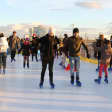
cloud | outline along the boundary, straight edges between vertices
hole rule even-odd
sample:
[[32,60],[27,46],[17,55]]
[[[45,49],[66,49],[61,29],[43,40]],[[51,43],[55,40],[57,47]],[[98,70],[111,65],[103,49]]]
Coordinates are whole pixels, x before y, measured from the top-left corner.
[[79,7],[91,9],[101,9],[102,7],[102,5],[98,2],[94,1],[91,1],[87,2],[76,2],[75,5]]

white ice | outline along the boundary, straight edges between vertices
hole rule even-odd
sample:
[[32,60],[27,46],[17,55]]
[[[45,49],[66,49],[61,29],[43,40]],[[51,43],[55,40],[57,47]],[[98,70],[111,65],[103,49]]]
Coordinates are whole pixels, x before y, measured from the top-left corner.
[[30,59],[30,69],[23,69],[22,64],[23,66],[23,60],[22,56],[17,55],[16,58],[16,62],[11,63],[10,61],[10,57],[8,55],[7,62],[7,68],[6,75],[0,75],[0,112],[112,112],[112,73],[109,73],[109,83],[108,85],[104,83],[104,77],[103,77],[101,85],[98,85],[94,83],[94,79],[98,77],[98,73],[95,71],[96,67],[96,65],[84,62],[81,62],[80,76],[82,84],[81,88],[75,86],[71,86],[70,83],[70,73],[65,71],[59,66],[60,60],[61,59],[55,59],[54,70],[54,82],[56,86],[55,89],[50,89],[49,83],[49,79],[48,70],[46,72],[44,87],[43,89],[39,89],[38,85],[40,80],[41,66],[41,62],[32,62]]

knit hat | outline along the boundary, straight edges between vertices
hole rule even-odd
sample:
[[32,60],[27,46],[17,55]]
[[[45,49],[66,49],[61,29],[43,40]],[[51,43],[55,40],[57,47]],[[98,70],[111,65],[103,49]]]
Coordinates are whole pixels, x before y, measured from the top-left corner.
[[73,31],[73,33],[77,33],[75,32],[79,33],[79,29],[78,28],[74,28]]
[[55,32],[53,27],[50,27],[48,33],[48,34],[53,33],[55,36]]

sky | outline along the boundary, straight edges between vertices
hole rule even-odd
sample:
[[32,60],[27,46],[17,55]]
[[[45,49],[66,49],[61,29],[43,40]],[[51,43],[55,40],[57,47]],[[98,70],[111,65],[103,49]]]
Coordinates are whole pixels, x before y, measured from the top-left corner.
[[[95,28],[95,30],[91,30],[91,32],[100,29],[99,32],[103,29],[104,30],[109,27],[110,28],[112,28],[112,14],[111,16],[112,8],[112,0],[0,0],[0,26],[8,26],[8,28],[10,28],[9,25],[12,24],[17,25],[13,27],[21,29],[21,25],[18,24],[27,24],[34,23],[38,24],[55,25],[63,27],[70,27],[72,28],[74,23],[74,27],[84,28],[88,31],[87,29]],[[111,32],[111,29],[108,30]]]
[[63,25],[61,26],[73,24],[76,26],[83,27],[94,27],[96,28],[103,27],[108,24],[112,22],[112,17],[111,13],[112,9],[112,0],[0,0],[0,15],[1,13],[0,20],[0,25],[14,24],[23,23],[39,22],[41,23],[57,25]]

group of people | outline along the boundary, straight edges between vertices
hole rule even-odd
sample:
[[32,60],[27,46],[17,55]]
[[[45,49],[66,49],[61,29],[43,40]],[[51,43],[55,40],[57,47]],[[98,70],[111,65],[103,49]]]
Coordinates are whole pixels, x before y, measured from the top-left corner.
[[[70,37],[69,38],[67,34],[64,34],[65,39],[64,37],[63,41],[59,41],[59,40],[55,34],[54,30],[53,28],[49,28],[49,32],[44,36],[40,38],[33,34],[32,41],[29,40],[29,38],[21,39],[17,36],[16,35],[16,31],[13,32],[13,35],[8,38],[4,37],[4,35],[2,32],[0,35],[0,73],[2,72],[1,69],[3,64],[3,72],[5,75],[6,63],[7,50],[8,46],[9,46],[11,53],[11,62],[16,61],[15,58],[16,52],[21,53],[21,50],[24,58],[23,65],[24,69],[27,64],[28,69],[29,67],[29,57],[31,53],[32,55],[32,62],[33,60],[34,55],[35,56],[37,63],[38,61],[37,54],[39,49],[40,51],[40,55],[42,63],[42,68],[39,86],[41,88],[43,88],[45,72],[48,64],[49,68],[49,79],[51,88],[54,88],[55,86],[53,79],[53,72],[54,58],[57,57],[58,59],[58,55],[64,55],[61,57],[63,57],[62,61],[60,64],[61,66],[65,62],[66,58],[68,58],[70,63],[70,82],[73,86],[75,83],[75,77],[76,75],[76,85],[80,87],[81,87],[80,75],[80,54],[81,46],[83,46],[86,52],[87,56],[87,58],[90,58],[90,55],[88,47],[85,43],[83,39],[83,38],[80,37],[78,28],[74,28],[73,31],[73,35]],[[95,43],[95,51],[94,55],[98,60],[98,68],[99,74],[97,79],[95,79],[95,82],[99,84],[101,83],[102,73],[103,70],[105,73],[105,78],[104,80],[107,84],[108,82],[108,73],[107,68],[108,70],[108,65],[111,64],[112,66],[112,62],[111,60],[112,54],[111,41],[105,39],[104,36],[105,35],[100,35],[100,37]],[[75,69],[76,74],[75,76],[74,73],[74,67]],[[58,45],[60,46],[58,49]]]

